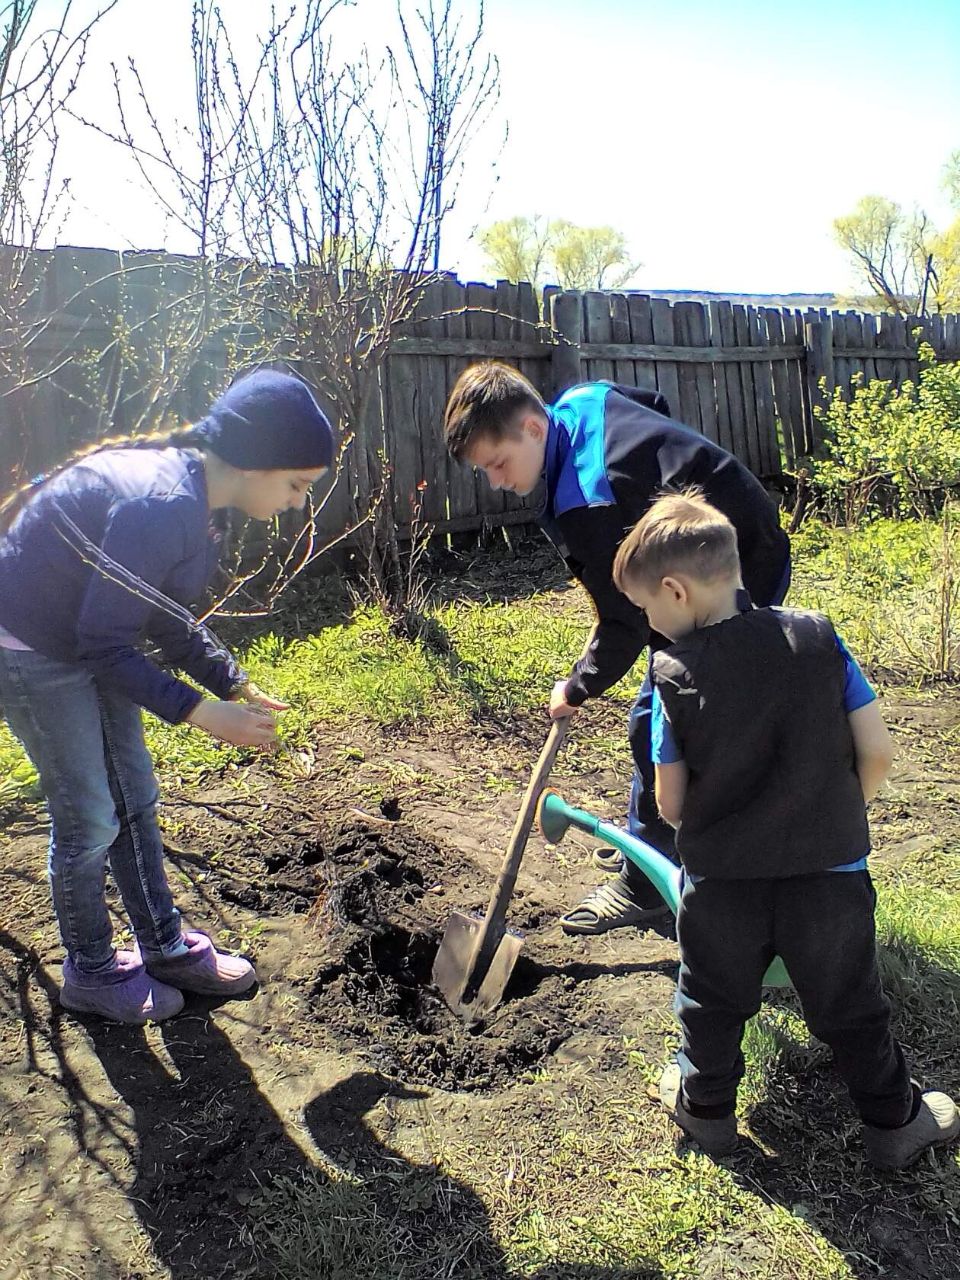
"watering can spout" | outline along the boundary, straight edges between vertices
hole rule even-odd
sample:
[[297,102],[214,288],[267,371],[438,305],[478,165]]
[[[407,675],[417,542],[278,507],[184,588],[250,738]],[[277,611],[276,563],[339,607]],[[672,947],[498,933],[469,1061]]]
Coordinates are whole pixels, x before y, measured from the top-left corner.
[[[556,791],[549,789],[542,793],[537,810],[537,825],[544,839],[551,844],[557,844],[572,826],[615,848],[651,882],[676,917],[679,908],[682,880],[682,870],[653,847],[616,824],[599,819],[587,812],[567,804]],[[783,987],[792,985],[782,961],[776,957],[763,978],[766,987]]]
[[537,813],[537,823],[542,836],[550,843],[558,843],[569,828],[573,826],[614,847],[646,876],[675,915],[679,907],[681,880],[681,870],[659,851],[620,826],[597,818],[583,810],[568,805],[555,790],[546,790],[541,797]]

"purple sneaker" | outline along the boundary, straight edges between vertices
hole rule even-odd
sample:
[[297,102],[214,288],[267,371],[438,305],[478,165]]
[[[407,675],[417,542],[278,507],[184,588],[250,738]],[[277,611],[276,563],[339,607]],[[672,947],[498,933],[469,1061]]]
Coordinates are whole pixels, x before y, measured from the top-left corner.
[[180,991],[152,977],[147,971],[138,954],[131,951],[117,950],[112,968],[95,974],[86,974],[79,970],[69,956],[64,961],[60,1003],[65,1008],[78,1013],[91,1013],[112,1021],[136,1025],[170,1018],[182,1010],[184,1001]]
[[201,932],[185,932],[181,935],[188,948],[187,954],[176,956],[149,955],[144,958],[149,973],[162,982],[191,993],[219,996],[228,996],[244,993],[256,983],[256,973],[252,964],[245,959],[218,952],[209,937]]

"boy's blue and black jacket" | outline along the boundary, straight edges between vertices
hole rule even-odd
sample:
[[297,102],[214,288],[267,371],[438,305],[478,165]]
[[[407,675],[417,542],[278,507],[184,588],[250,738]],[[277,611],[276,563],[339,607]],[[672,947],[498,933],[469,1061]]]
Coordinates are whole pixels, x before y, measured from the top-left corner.
[[758,480],[733,456],[697,432],[670,420],[667,401],[657,392],[603,382],[575,385],[547,408],[549,423],[545,463],[546,494],[539,522],[593,600],[597,613],[597,625],[567,684],[567,699],[574,706],[605,691],[627,672],[648,643],[659,649],[668,642],[650,631],[645,614],[613,587],[612,566],[620,541],[662,491],[694,485],[731,520],[737,531],[744,584],[755,604],[765,605],[777,598],[789,569],[789,541],[780,527],[775,507]]

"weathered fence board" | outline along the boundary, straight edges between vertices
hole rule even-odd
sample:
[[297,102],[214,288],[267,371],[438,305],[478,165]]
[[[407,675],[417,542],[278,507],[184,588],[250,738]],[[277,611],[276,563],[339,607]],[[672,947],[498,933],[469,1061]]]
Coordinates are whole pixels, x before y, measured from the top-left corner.
[[[789,432],[789,384],[786,360],[772,360],[771,371],[776,431],[780,449],[785,457],[793,457],[793,452]],[[771,354],[784,345],[784,325],[782,312],[771,308],[763,308],[762,315],[767,331]]]
[[[719,443],[719,428],[715,371],[710,363],[698,363],[696,367],[696,383],[700,414],[700,430],[714,443]],[[701,345],[710,352],[712,361],[712,349],[709,310],[701,304],[695,304],[695,310],[691,311],[688,323],[688,330],[692,346]]]
[[613,370],[613,379],[617,384],[635,385],[635,364],[624,351],[630,345],[630,321],[627,295],[616,293],[610,296],[609,303],[610,307],[611,339],[614,346],[618,347],[621,354],[616,357]]
[[[759,442],[758,428],[758,401],[753,362],[744,362],[739,364],[743,401],[743,410],[745,427],[746,453],[743,459],[754,472],[760,473],[762,469],[762,461]],[[751,346],[751,317],[747,308],[739,304],[733,306],[734,335],[739,346]]]
[[[480,508],[476,477],[471,469],[465,464],[450,460],[447,471],[448,481],[445,517],[447,521],[460,520],[468,516],[474,516]],[[464,307],[464,291],[457,281],[451,279],[444,281],[443,294],[445,317],[445,339],[453,343],[465,341],[467,328]],[[445,358],[441,357],[444,371],[445,392],[447,396],[464,368],[470,363],[469,358],[462,355],[453,355]]]
[[663,344],[668,350],[668,354],[656,363],[657,386],[675,412],[680,400],[679,383],[675,355],[669,350],[675,347],[675,327],[673,310],[668,300],[660,298],[651,298],[651,307],[653,339],[655,344]]
[[764,309],[753,307],[749,309],[751,338],[754,346],[766,351],[767,359],[754,364],[754,375],[757,398],[758,440],[761,473],[767,475],[775,474],[782,469],[782,463],[775,409],[775,397],[770,356],[770,342]]
[[[494,310],[496,302],[496,288],[480,283],[470,283],[466,285],[467,321],[467,337],[488,340],[495,338]],[[481,504],[480,510],[488,517],[501,516],[505,510],[504,495],[502,491],[478,487],[478,499]],[[509,340],[501,339],[508,349],[510,345]]]
[[[418,401],[416,406],[417,424],[419,428],[421,457],[421,487],[411,495],[410,519],[418,514],[429,523],[437,524],[447,517],[448,472],[448,458],[442,437],[443,415],[447,397],[446,364],[444,360],[418,360]],[[442,339],[444,335],[444,281],[439,280],[428,286],[420,305],[419,331],[427,338]]]
[[[424,477],[424,462],[421,444],[421,419],[422,389],[420,373],[426,362],[413,355],[396,353],[389,356],[386,363],[384,386],[385,417],[384,424],[386,455],[390,460],[393,509],[396,522],[404,527],[413,520],[420,492],[419,487]],[[416,334],[421,322],[415,319],[408,323]]]
[[714,365],[717,382],[718,408],[721,424],[720,444],[740,458],[746,458],[746,441],[743,414],[742,390],[738,369],[724,358],[734,343],[734,332],[732,304],[724,299],[711,304],[711,320],[715,343],[718,348],[717,357],[724,362],[720,365]]
[[564,389],[581,381],[581,349],[583,337],[583,305],[580,296],[574,293],[555,293],[550,299],[550,311],[552,330],[556,340],[556,350],[551,362],[550,394],[553,399]]
[[584,324],[583,329],[585,342],[581,348],[581,357],[587,355],[581,370],[581,380],[586,381],[615,381],[614,361],[610,358],[613,347],[609,296],[601,292],[591,291],[583,295]]
[[[677,375],[679,387],[679,404],[674,410],[681,421],[698,430],[702,430],[702,418],[700,398],[698,392],[697,370],[692,360],[687,359],[677,365]],[[700,304],[688,302],[676,302],[673,308],[675,332],[679,345],[687,347],[698,345],[692,329],[693,318]]]
[[[651,302],[648,296],[631,294],[627,298],[627,305],[630,329],[630,344],[633,348],[652,349],[653,337]],[[652,356],[646,355],[638,356],[634,350],[630,357],[633,367],[632,381],[634,385],[651,390],[657,390],[656,365]]]

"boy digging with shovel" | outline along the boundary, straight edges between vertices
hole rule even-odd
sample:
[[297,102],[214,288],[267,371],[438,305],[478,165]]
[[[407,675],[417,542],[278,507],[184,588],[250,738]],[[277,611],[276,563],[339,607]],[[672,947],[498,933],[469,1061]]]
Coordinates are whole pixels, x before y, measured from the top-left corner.
[[[620,542],[663,488],[696,485],[732,521],[739,538],[745,585],[754,603],[763,605],[782,602],[789,582],[789,544],[774,507],[757,479],[730,454],[689,428],[670,421],[667,403],[658,392],[600,382],[574,386],[548,407],[528,380],[509,365],[488,361],[467,368],[455,384],[446,409],[445,438],[450,455],[483,471],[492,487],[527,496],[543,481],[545,494],[538,522],[594,602],[598,620],[570,674],[555,683],[549,705],[553,719],[572,715],[588,698],[600,695],[627,673],[646,646],[653,652],[668,643],[651,625],[644,612],[623,595],[612,580],[612,567]],[[618,875],[592,892],[560,920],[568,934],[598,934],[619,927],[644,924],[669,910],[642,874],[613,854],[600,864]],[[647,676],[630,715],[629,734],[635,769],[628,816],[629,830],[675,860],[673,833],[657,814],[650,749],[651,684]]]

